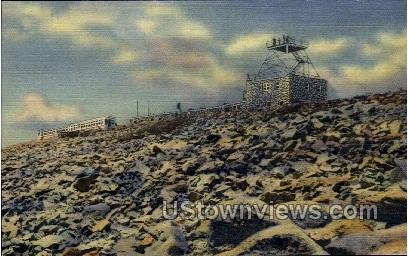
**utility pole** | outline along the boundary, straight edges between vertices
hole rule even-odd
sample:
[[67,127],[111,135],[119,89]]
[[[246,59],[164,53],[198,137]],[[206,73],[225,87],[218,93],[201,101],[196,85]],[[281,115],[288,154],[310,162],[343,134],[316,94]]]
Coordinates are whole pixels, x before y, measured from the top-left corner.
[[137,99],[137,117],[139,117],[139,102]]

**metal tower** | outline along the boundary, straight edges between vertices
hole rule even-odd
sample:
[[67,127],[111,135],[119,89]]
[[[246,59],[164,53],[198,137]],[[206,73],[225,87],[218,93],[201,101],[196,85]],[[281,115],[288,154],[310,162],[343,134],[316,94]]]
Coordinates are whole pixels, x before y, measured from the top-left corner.
[[256,80],[259,79],[270,79],[285,76],[289,74],[295,74],[310,77],[320,78],[318,73],[306,52],[308,45],[306,42],[292,38],[284,34],[282,38],[274,38],[266,43],[266,48],[270,51],[270,55],[265,59],[259,70],[252,79]]
[[281,38],[274,38],[266,43],[266,47],[270,53],[264,61],[256,74],[252,76],[248,75],[246,82],[246,86],[243,92],[243,101],[257,104],[263,104],[267,103],[279,105],[300,102],[322,101],[327,99],[327,80],[321,79],[318,73],[306,52],[308,45],[304,42],[285,35]]

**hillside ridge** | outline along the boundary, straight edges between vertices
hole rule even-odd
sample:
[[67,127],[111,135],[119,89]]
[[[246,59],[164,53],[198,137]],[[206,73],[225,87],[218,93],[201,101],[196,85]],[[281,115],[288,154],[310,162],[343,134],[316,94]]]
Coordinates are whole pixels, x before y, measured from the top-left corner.
[[[136,124],[120,126],[116,130],[84,133],[77,137],[28,142],[2,149],[2,242],[3,255],[116,255],[215,255],[244,255],[352,253],[357,254],[386,253],[406,253],[406,91],[402,91],[306,104],[296,104],[282,107],[244,108],[226,111],[219,110],[187,113],[142,120]],[[178,215],[174,220],[163,217],[163,203],[170,205],[186,201],[193,204],[216,205],[248,204],[252,205],[281,204],[320,205],[322,216],[327,216],[331,205],[354,206],[365,204],[377,206],[377,219],[341,218],[303,219],[290,216],[284,220],[267,217],[247,219],[188,219]]]

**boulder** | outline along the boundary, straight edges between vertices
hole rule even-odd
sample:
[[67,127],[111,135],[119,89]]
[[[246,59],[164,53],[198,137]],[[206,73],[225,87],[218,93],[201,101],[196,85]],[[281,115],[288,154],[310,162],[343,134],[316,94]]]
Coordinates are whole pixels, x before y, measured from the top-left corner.
[[296,194],[294,193],[283,191],[285,192],[267,192],[262,195],[261,195],[260,199],[266,203],[271,204],[278,204],[295,200],[296,196]]

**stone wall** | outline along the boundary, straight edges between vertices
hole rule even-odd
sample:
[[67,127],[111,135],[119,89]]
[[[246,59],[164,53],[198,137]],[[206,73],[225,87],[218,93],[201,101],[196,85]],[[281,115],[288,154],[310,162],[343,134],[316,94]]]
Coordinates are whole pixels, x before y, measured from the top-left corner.
[[273,79],[253,80],[247,80],[247,84],[243,94],[244,101],[256,104],[263,104],[269,102],[278,105],[309,101],[321,101],[327,99],[327,81],[323,79],[290,74],[289,75]]
[[247,80],[247,86],[244,92],[244,101],[248,102],[252,102],[256,104],[260,104],[268,102],[271,102],[279,104],[290,104],[290,79],[289,75],[284,77],[274,79],[254,80]]
[[291,74],[290,76],[291,100],[292,103],[300,102],[313,101],[311,102],[323,101],[327,99],[327,81],[323,79],[319,78],[309,77]]

